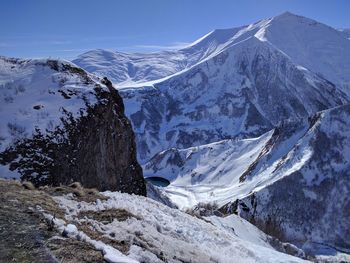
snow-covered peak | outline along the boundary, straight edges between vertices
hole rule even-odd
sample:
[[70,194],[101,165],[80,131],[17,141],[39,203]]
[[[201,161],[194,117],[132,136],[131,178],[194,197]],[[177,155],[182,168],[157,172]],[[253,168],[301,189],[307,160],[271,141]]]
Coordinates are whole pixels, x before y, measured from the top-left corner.
[[337,30],[331,27],[311,19],[295,15],[287,12],[279,16],[272,18],[270,22],[264,30],[263,38],[270,42],[277,48],[289,56],[295,63],[324,76],[326,78],[336,84],[350,84],[350,43],[346,37]]
[[219,46],[224,45],[244,27],[239,27],[235,28],[221,29],[216,29],[207,34],[194,42],[187,47],[183,49],[184,51],[189,52],[193,51],[194,50],[207,49],[209,50],[215,48],[215,50]]
[[286,11],[282,13],[281,14],[274,17],[274,19],[289,20],[310,20],[314,21],[312,19],[308,18],[292,13],[290,11]]
[[188,69],[221,50],[226,46],[229,41],[241,28],[235,28],[231,29],[221,29],[215,30],[204,36],[183,49],[175,51],[164,51],[149,53],[125,53],[108,50],[98,49],[89,51],[81,55],[76,59],[73,62],[86,70],[99,76],[105,76],[121,86],[130,86],[137,85],[151,81],[158,80]]
[[226,29],[217,29],[212,31],[181,50],[173,51],[165,51],[150,53],[124,53],[105,50],[92,50],[81,55],[73,62],[88,71],[101,76],[107,76],[120,86],[142,86],[142,83],[158,80],[189,70],[194,66],[216,56],[231,46],[252,37],[256,38],[260,41],[268,42],[288,56],[294,63],[321,75],[330,81],[344,87],[344,92],[350,83],[350,42],[345,33],[314,20],[287,12],[246,26]]

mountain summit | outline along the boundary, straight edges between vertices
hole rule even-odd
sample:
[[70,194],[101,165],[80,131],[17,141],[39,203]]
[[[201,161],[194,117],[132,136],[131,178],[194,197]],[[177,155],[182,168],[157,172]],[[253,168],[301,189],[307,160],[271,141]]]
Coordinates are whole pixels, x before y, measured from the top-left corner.
[[336,84],[343,86],[348,86],[350,82],[350,68],[348,62],[350,58],[350,43],[345,34],[340,31],[311,19],[293,14],[289,12],[245,26],[228,29],[216,29],[191,44],[187,47],[177,51],[165,51],[145,54],[139,53],[132,54],[103,50],[92,50],[81,55],[73,62],[94,74],[108,76],[113,82],[122,86],[131,86],[135,84],[160,79],[190,68],[221,52],[229,46],[234,45],[250,37],[255,37],[261,41],[267,41],[284,53],[295,63],[321,75]]

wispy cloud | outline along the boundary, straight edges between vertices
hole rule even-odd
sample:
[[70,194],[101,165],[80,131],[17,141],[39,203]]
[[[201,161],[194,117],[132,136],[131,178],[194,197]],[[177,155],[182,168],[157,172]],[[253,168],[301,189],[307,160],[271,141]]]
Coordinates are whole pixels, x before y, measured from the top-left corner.
[[103,36],[91,37],[81,38],[80,37],[79,42],[94,42],[107,41],[124,40],[128,40],[137,39],[142,37],[146,37],[143,35],[129,35],[125,36]]
[[143,49],[162,50],[176,50],[184,48],[190,44],[191,43],[185,42],[173,42],[175,43],[171,43],[168,45],[151,45],[145,44],[131,46],[134,48]]

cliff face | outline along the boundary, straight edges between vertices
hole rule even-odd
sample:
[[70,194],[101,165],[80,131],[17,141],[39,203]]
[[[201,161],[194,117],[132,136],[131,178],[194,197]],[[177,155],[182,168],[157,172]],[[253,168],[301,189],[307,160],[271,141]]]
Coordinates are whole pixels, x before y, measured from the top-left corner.
[[[2,145],[0,155],[1,170],[5,171],[4,175],[14,175],[23,180],[28,180],[38,185],[48,184],[53,185],[66,184],[76,181],[81,182],[84,187],[94,187],[100,190],[114,190],[142,195],[146,195],[146,189],[141,168],[136,159],[136,148],[131,124],[124,114],[124,106],[121,98],[108,79],[97,79],[71,64],[57,61],[31,61],[9,60],[3,59],[4,68],[10,68],[21,72],[26,72],[25,76],[20,75],[14,82],[7,82],[6,87],[1,90],[3,95],[10,92],[20,85],[24,89],[23,93],[29,92],[20,96],[13,95],[11,104],[2,109],[3,115],[8,114],[7,118],[3,118],[1,124]],[[25,125],[27,121],[31,121],[31,125]],[[8,75],[13,72],[4,70]],[[18,121],[19,117],[25,121]],[[23,132],[13,132],[19,130]]]
[[[102,82],[108,87],[109,92],[103,91],[99,91],[99,97],[106,102],[98,104],[89,110],[89,114],[82,122],[80,127],[81,133],[74,138],[79,146],[76,157],[77,176],[77,180],[87,187],[96,187],[101,190],[116,190],[124,192],[145,195],[146,193],[144,180],[142,174],[142,170],[136,159],[136,150],[134,134],[130,123],[124,114],[124,107],[123,102],[117,91],[113,88],[109,80],[105,79]],[[70,171],[69,168],[66,172],[69,178]]]

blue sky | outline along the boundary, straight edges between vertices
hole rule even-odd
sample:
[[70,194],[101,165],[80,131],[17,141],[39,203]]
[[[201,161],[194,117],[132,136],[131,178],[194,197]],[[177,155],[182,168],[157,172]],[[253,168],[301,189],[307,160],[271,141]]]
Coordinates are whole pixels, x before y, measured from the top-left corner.
[[252,23],[264,18],[271,17],[287,11],[315,19],[332,26],[350,28],[350,0],[240,0],[124,0],[0,0],[0,7],[1,12],[0,21],[0,55],[19,57],[46,57],[71,59],[85,51],[97,48],[111,49],[126,52],[150,52],[163,49],[175,49],[193,41],[212,30],[218,28],[228,28]]

